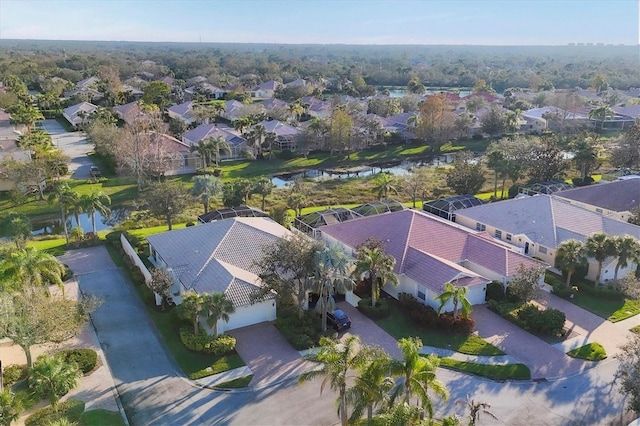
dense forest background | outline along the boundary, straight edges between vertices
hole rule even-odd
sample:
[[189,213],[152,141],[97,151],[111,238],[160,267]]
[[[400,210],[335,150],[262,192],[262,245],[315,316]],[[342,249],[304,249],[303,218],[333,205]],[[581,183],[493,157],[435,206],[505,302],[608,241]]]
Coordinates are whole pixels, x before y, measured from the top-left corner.
[[168,75],[184,80],[199,74],[223,85],[233,79],[242,77],[259,82],[273,79],[288,82],[300,77],[309,79],[334,77],[361,78],[370,86],[405,86],[412,77],[417,77],[426,87],[471,87],[480,79],[499,92],[511,88],[530,88],[534,90],[588,88],[595,75],[604,75],[612,88],[623,89],[640,86],[640,53],[637,46],[613,46],[593,45],[579,46],[454,46],[308,45],[182,43],[0,40],[0,77],[12,74],[20,75],[30,87],[42,76],[57,76],[74,82],[94,74],[106,66],[117,70],[123,80],[141,70],[141,62],[150,61],[157,63],[156,75]]

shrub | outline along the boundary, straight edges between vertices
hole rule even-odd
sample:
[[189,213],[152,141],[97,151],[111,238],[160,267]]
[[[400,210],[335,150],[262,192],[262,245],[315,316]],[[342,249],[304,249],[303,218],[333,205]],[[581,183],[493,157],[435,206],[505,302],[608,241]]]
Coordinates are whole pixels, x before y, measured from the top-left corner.
[[187,224],[186,222],[186,227],[190,227],[195,226],[195,223],[193,222],[188,222]]
[[45,426],[65,418],[71,423],[80,424],[81,416],[84,411],[85,403],[79,400],[71,399],[66,401],[60,402],[55,410],[51,405],[36,411],[25,420],[25,426]]
[[278,152],[277,157],[281,159],[288,160],[292,159],[296,156],[295,155],[291,150],[284,149],[286,150],[282,150],[279,154]]
[[292,309],[285,312],[279,310],[277,319],[275,325],[289,343],[297,350],[303,350],[317,345],[319,341],[321,334],[319,327],[320,321],[319,317],[314,313],[306,310],[300,319],[296,311]]
[[105,239],[108,243],[114,246],[121,247],[120,238],[123,233],[123,231],[114,231],[107,234],[106,233]]
[[61,278],[64,281],[70,280],[74,276],[73,272],[68,265],[64,264],[64,268],[65,268]]
[[387,301],[383,299],[378,299],[376,302],[376,306],[372,308],[371,303],[372,303],[371,298],[362,298],[358,303],[358,310],[368,317],[372,319],[379,319],[387,317],[389,315],[390,311],[389,305]]
[[518,311],[517,318],[521,327],[534,333],[554,336],[562,333],[565,321],[565,314],[559,310],[553,309],[541,310],[533,304],[528,304]]
[[485,138],[484,137],[481,133],[474,133],[472,136],[472,140],[477,141],[481,141]]
[[406,293],[400,293],[398,296],[401,309],[415,323],[420,326],[429,327],[434,327],[437,325],[439,316],[437,312],[431,307],[421,302],[410,294]]
[[572,294],[573,294],[573,290],[572,289],[567,287],[563,284],[558,285],[557,283],[553,283],[553,286],[552,293],[564,299],[570,299]]
[[485,301],[493,300],[500,301],[505,298],[505,292],[503,284],[497,281],[492,281],[491,283],[487,284],[486,291]]
[[85,375],[90,372],[96,367],[98,358],[96,350],[84,348],[86,349],[77,349],[63,350],[55,354],[62,357],[67,363],[75,362],[80,370]]
[[222,355],[235,349],[236,340],[233,336],[227,335],[221,335],[216,338],[215,337],[205,333],[195,335],[192,330],[187,327],[180,328],[180,337],[183,344],[190,350],[197,352],[202,352],[215,355]]
[[28,369],[26,365],[19,365],[13,364],[9,365],[3,369],[2,374],[3,384],[6,386],[10,386],[17,382],[26,378],[27,376]]

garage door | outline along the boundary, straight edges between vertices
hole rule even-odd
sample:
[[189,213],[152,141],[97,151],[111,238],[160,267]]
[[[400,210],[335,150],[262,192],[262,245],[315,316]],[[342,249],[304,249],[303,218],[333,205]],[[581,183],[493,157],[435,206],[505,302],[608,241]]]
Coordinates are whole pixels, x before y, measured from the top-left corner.
[[235,312],[231,315],[228,323],[220,322],[219,328],[226,331],[251,325],[267,321],[272,321],[276,319],[276,315],[275,300],[269,300],[267,301],[253,304],[248,306],[238,307]]

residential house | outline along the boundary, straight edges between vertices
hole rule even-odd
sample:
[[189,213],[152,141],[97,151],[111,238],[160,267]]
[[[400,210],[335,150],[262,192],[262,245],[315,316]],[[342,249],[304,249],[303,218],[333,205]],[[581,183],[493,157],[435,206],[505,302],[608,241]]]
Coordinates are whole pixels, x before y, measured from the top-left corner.
[[264,109],[262,105],[258,103],[256,104],[245,104],[236,100],[230,100],[225,102],[225,107],[224,111],[220,116],[225,119],[231,122],[253,115],[264,113]]
[[294,80],[283,85],[286,87],[290,87],[305,86],[307,85],[307,81],[301,78]]
[[300,134],[300,130],[287,124],[281,122],[277,120],[271,120],[269,121],[263,121],[258,124],[262,125],[265,128],[267,132],[276,134],[276,139],[275,144],[278,149],[295,151],[297,147],[298,138]]
[[167,115],[171,118],[176,120],[181,121],[186,125],[189,125],[196,122],[196,117],[194,113],[194,102],[188,101],[178,105],[174,105],[167,108]]
[[264,99],[273,98],[277,89],[282,85],[274,80],[271,80],[258,85],[251,89],[251,98],[260,98]]
[[623,179],[609,182],[602,180],[597,184],[559,191],[552,195],[573,204],[593,211],[597,213],[607,215],[623,221],[627,221],[631,215],[631,211],[636,208],[640,207],[640,181],[636,179]]
[[224,293],[231,301],[235,308],[235,313],[231,314],[228,322],[218,321],[218,331],[223,332],[276,319],[276,308],[275,295],[269,295],[261,300],[252,300],[252,296],[262,284],[258,275],[260,271],[255,262],[259,259],[265,249],[292,233],[268,217],[235,217],[168,232],[147,237],[150,253],[150,261],[158,267],[169,270],[174,278],[174,284],[170,290],[174,301],[179,304],[185,292],[193,291],[199,294]]
[[97,89],[97,85],[101,80],[97,77],[94,76],[80,81],[76,83],[76,88],[72,90],[68,91],[63,94],[64,98],[71,98],[75,96],[80,96],[84,99],[91,101],[100,100],[104,96]]
[[[399,211],[359,218],[320,227],[322,238],[328,244],[340,244],[347,252],[355,256],[357,246],[363,243],[369,238],[375,238],[383,242],[385,253],[394,257],[396,261],[394,271],[398,278],[399,283],[397,287],[386,285],[383,289],[395,298],[400,293],[408,293],[430,306],[438,309],[439,303],[434,298],[444,291],[444,285],[449,282],[456,286],[463,286],[468,288],[467,297],[472,305],[485,303],[486,284],[494,280],[506,284],[516,274],[519,266],[545,265],[520,253],[506,244],[496,242],[488,233],[469,230],[440,218],[415,210],[408,209]],[[445,309],[452,310],[450,303]]]
[[145,93],[141,90],[128,84],[124,84],[123,87],[123,91],[126,92],[130,99],[139,100],[141,99],[144,94]]
[[151,142],[147,147],[144,153],[147,167],[151,173],[168,176],[195,173],[198,169],[203,167],[203,163],[201,157],[196,153],[190,151],[190,145],[179,140],[169,135],[152,131],[151,136]]
[[210,84],[206,82],[202,82],[184,89],[184,95],[185,99],[189,100],[193,99],[195,94],[199,93],[203,95],[210,100],[216,100],[223,99],[228,93],[228,91],[215,86]]
[[[527,255],[536,257],[549,264],[554,265],[557,247],[563,242],[572,239],[583,242],[590,236],[596,233],[604,233],[610,236],[618,236],[629,235],[637,239],[640,238],[640,227],[576,205],[555,196],[541,194],[533,196],[524,196],[514,199],[491,203],[456,211],[456,223],[472,229],[486,232],[496,239],[513,245]],[[605,282],[613,278],[617,259],[610,258],[605,262],[600,281]],[[597,263],[590,259],[587,278],[594,281],[597,271]],[[623,277],[629,272],[635,270],[636,264],[619,269],[619,277]]]
[[235,159],[242,158],[244,152],[247,148],[247,143],[246,139],[240,136],[237,131],[223,124],[203,124],[187,132],[182,135],[182,141],[189,146],[196,145],[200,142],[209,138],[214,138],[219,136],[225,139],[231,148],[231,153],[221,155],[221,159]]
[[136,119],[140,114],[142,112],[140,107],[137,102],[132,102],[123,105],[115,106],[113,110],[116,116],[121,120],[128,124],[133,124]]
[[98,107],[97,106],[87,102],[81,102],[81,103],[68,107],[63,110],[63,117],[76,129],[80,127],[88,121],[88,117],[92,114],[97,111]]

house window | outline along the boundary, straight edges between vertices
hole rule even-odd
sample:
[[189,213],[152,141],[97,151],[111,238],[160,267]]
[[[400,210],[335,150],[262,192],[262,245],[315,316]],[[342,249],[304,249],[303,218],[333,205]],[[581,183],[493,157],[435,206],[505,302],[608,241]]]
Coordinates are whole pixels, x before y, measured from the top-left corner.
[[502,239],[502,231],[500,230],[495,230],[495,238]]
[[487,226],[481,223],[477,222],[476,225],[476,230],[481,231],[485,231]]
[[542,246],[539,246],[539,247],[538,251],[543,254],[546,254],[547,252],[547,248]]
[[507,233],[506,235],[506,239],[507,241],[511,241],[512,237],[512,235]]
[[418,293],[417,295],[418,299],[425,301],[426,299],[426,295],[422,288],[420,288],[422,287],[418,288]]

